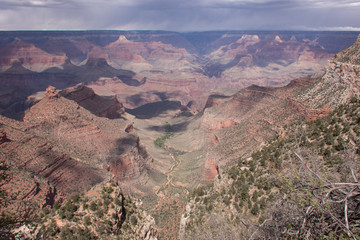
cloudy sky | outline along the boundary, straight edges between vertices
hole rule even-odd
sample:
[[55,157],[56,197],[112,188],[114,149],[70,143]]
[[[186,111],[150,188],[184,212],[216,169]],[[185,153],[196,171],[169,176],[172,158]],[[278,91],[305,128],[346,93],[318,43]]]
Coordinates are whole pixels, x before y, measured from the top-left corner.
[[223,30],[355,30],[360,31],[360,1],[350,0],[0,0],[0,30],[80,30],[103,29],[130,30],[163,30],[186,31]]

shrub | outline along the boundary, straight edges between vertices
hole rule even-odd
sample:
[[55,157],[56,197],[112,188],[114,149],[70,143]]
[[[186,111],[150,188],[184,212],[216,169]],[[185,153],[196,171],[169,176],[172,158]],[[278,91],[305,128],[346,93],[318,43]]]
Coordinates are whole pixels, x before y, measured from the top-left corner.
[[91,220],[90,216],[85,216],[84,219],[85,226],[86,225],[88,226],[91,225]]
[[259,214],[259,208],[257,203],[256,202],[251,210],[251,213],[256,216],[257,215]]
[[96,211],[97,209],[97,204],[93,201],[92,201],[89,206],[90,210],[92,211]]
[[135,224],[136,226],[138,221],[136,217],[137,216],[132,215],[130,218],[130,221],[131,225],[135,226]]

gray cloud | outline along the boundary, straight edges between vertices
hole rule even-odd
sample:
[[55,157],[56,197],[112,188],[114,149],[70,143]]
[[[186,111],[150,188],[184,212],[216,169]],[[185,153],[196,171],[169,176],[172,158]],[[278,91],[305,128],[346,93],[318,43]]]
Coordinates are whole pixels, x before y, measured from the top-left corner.
[[38,0],[0,0],[0,29],[5,30],[30,30],[85,29],[155,29],[183,31],[200,30],[259,29],[288,30],[297,29],[303,30],[312,29],[328,30],[332,29],[360,30],[360,1],[348,0],[234,0],[180,0],[176,1],[162,0]]

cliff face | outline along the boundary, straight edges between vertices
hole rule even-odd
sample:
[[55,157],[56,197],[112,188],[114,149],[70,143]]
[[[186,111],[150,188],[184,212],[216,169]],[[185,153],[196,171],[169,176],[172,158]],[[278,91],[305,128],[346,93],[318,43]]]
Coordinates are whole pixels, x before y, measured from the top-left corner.
[[[328,114],[330,110],[328,105],[318,108],[314,107],[309,103],[298,99],[298,95],[316,83],[316,79],[310,79],[305,78],[293,80],[288,86],[278,88],[253,86],[244,89],[230,97],[220,98],[222,101],[214,105],[209,104],[202,114],[200,126],[206,132],[210,140],[205,143],[207,147],[207,153],[205,161],[205,169],[209,169],[208,165],[209,159],[214,163],[218,164],[220,172],[229,163],[236,162],[241,157],[246,157],[252,150],[256,149],[264,142],[281,131],[283,125],[290,123],[295,120],[313,120]],[[217,138],[211,137],[214,133]],[[208,174],[209,170],[204,171]]]
[[57,55],[50,54],[32,44],[27,43],[19,39],[15,39],[14,41],[6,46],[0,50],[0,70],[3,71],[9,69],[15,62],[19,62],[26,68],[32,71],[39,72],[43,71],[48,68],[55,67],[59,67],[64,64],[67,58],[65,54]]
[[123,105],[114,97],[101,97],[95,94],[95,92],[90,88],[82,84],[77,85],[66,89],[61,92],[61,96],[74,101],[97,116],[104,117],[112,119],[121,117],[121,115],[125,113]]
[[0,34],[0,40],[5,47],[0,50],[0,80],[4,89],[0,94],[0,110],[9,117],[29,107],[24,102],[28,96],[42,90],[50,85],[63,89],[81,82],[91,86],[97,94],[111,96],[116,95],[126,108],[136,108],[146,103],[175,99],[195,112],[200,112],[205,106],[207,97],[215,89],[221,94],[229,94],[254,84],[265,86],[283,86],[293,79],[313,75],[321,70],[332,55],[334,48],[343,48],[354,36],[350,33],[339,36],[334,33],[281,33],[277,35],[267,32],[221,32],[211,33],[211,38],[206,37],[209,33],[191,33],[185,34],[170,32],[103,31],[105,32],[87,32],[57,33],[45,32],[41,34],[25,33]]
[[[65,152],[82,162],[101,168],[114,164],[121,165],[126,167],[110,171],[116,176],[122,179],[138,176],[143,172],[146,161],[143,157],[148,157],[142,152],[139,140],[135,133],[128,133],[125,131],[129,126],[129,121],[118,118],[127,118],[123,113],[122,106],[118,101],[104,97],[100,97],[94,94],[92,90],[86,87],[80,85],[73,88],[67,89],[59,93],[52,87],[48,88],[44,99],[33,106],[27,111],[24,118],[24,122],[28,123],[32,132],[45,137],[51,142],[56,143],[57,147],[60,151]],[[105,116],[111,118],[118,117],[111,120],[100,116]]]
[[[145,167],[151,159],[134,131],[129,131],[131,124],[122,110],[122,106],[119,102],[109,98],[103,98],[94,94],[92,90],[82,86],[78,86],[59,92],[53,87],[48,87],[44,98],[26,112],[23,123],[4,117],[0,117],[0,143],[1,159],[10,164],[13,169],[22,169],[41,179],[48,181],[49,185],[43,184],[44,180],[38,181],[41,186],[36,192],[42,192],[37,194],[24,192],[25,196],[33,196],[42,205],[49,188],[54,188],[52,195],[52,200],[66,197],[75,192],[83,191],[87,188],[112,177],[122,181],[135,179],[141,175],[146,174]],[[30,186],[36,186],[36,182],[32,181],[30,176],[25,174],[22,179],[14,179],[14,184],[28,181]],[[84,109],[88,106],[92,106],[90,110]]]
[[[47,204],[52,205],[56,199],[60,199],[79,191],[84,191],[87,187],[98,183],[106,179],[108,175],[105,170],[93,167],[87,164],[83,164],[64,152],[60,151],[54,143],[49,142],[44,136],[35,134],[28,130],[29,125],[3,117],[0,120],[2,126],[2,130],[6,133],[6,140],[0,145],[1,157],[1,161],[5,161],[10,167],[14,177],[11,182],[10,192],[20,190],[19,198],[33,201],[42,206]],[[52,194],[48,195],[51,199],[47,202],[46,197],[48,193],[49,189],[51,189]]]
[[128,40],[124,35],[120,35],[118,39],[103,47],[94,47],[88,54],[88,58],[103,58],[107,60],[110,65],[120,68],[132,70],[138,72],[146,70],[171,70],[187,68],[192,68],[194,63],[195,58],[183,48],[177,48],[170,44],[166,44],[161,42],[139,42]]

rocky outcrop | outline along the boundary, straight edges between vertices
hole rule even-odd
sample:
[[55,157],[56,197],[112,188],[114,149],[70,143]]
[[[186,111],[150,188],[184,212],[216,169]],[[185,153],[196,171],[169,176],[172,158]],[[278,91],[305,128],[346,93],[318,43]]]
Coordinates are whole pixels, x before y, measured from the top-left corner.
[[306,115],[305,118],[306,121],[312,121],[317,119],[320,118],[327,116],[330,112],[331,111],[328,104],[325,105],[325,106],[319,109],[310,109],[308,110]]
[[173,69],[173,70],[181,68],[191,67],[191,62],[196,59],[183,48],[178,48],[171,45],[160,42],[156,42],[152,41],[148,42],[141,42],[128,40],[124,35],[120,35],[117,40],[103,47],[94,47],[88,54],[88,58],[103,58],[107,60],[109,64],[119,68],[124,68],[138,72],[146,70],[166,70]]
[[[16,172],[19,171],[24,173],[13,173],[14,178],[10,183],[14,188],[20,191],[20,197],[24,199],[34,200],[42,207],[46,202],[49,187],[55,187],[56,191],[52,198],[60,199],[68,196],[76,192],[83,191],[88,187],[98,183],[106,179],[108,175],[106,171],[78,161],[68,154],[64,153],[66,149],[59,148],[58,143],[52,143],[43,135],[39,135],[30,130],[27,123],[15,121],[4,117],[0,117],[0,122],[5,130],[7,138],[12,140],[3,142],[0,146],[0,152],[2,152],[0,159],[11,166],[12,171]],[[43,183],[47,181],[48,185]]]
[[127,115],[121,115],[122,118],[115,118],[111,120],[100,116],[113,117],[123,108],[120,103],[109,98],[105,98],[95,95],[91,89],[81,85],[76,86],[57,93],[53,87],[49,87],[46,93],[46,97],[29,109],[25,114],[24,121],[27,125],[27,129],[36,135],[44,137],[52,144],[57,151],[63,152],[79,162],[90,165],[99,169],[107,168],[117,179],[132,179],[137,177],[144,172],[145,163],[150,159],[145,150],[141,145],[138,137],[133,133],[128,133],[124,130],[131,124],[126,119]]
[[123,113],[124,115],[124,108],[122,104],[114,97],[103,97],[96,95],[94,91],[90,88],[80,83],[73,87],[68,88],[62,91],[61,92],[61,96],[74,101],[80,105],[94,114],[100,117],[106,117],[112,119],[116,118],[120,118]]
[[210,116],[207,114],[206,113],[203,117],[202,121],[201,126],[202,127],[206,129],[210,132],[218,130],[225,128],[231,127],[238,124],[238,122],[237,122],[232,119],[224,119],[218,118],[214,119]]
[[22,122],[0,116],[0,161],[5,161],[15,171],[23,171],[27,173],[13,173],[14,177],[9,189],[18,189],[21,193],[19,197],[30,201],[40,206],[52,205],[56,201],[63,199],[74,193],[83,191],[87,188],[112,177],[120,181],[137,180],[139,176],[146,176],[145,166],[150,163],[151,159],[146,150],[140,143],[140,139],[131,129],[132,123],[127,120],[127,114],[121,115],[122,119],[109,119],[105,117],[98,117],[79,104],[87,105],[94,101],[98,101],[97,106],[95,102],[92,110],[100,115],[105,111],[97,111],[106,105],[109,115],[113,109],[119,110],[120,103],[109,98],[103,98],[96,95],[88,88],[80,86],[61,92],[50,86],[46,89],[45,97],[27,111]]
[[57,98],[59,96],[59,92],[58,89],[57,91],[55,87],[51,86],[50,86],[46,89],[45,94],[45,98],[49,99],[49,100],[53,98]]
[[219,168],[218,164],[215,163],[214,160],[209,158],[210,159],[207,159],[205,163],[204,176],[206,182],[213,182],[214,178],[219,174]]
[[[112,173],[116,180],[129,180],[138,178],[143,172],[146,164],[146,160],[150,159],[148,154],[146,150],[140,143],[140,138],[135,136],[131,135],[125,139],[119,140],[118,147],[117,151],[121,152],[121,155],[114,155],[109,157],[107,170]],[[128,148],[125,152],[123,148]]]
[[[2,188],[17,198],[16,203],[28,202],[40,208],[53,205],[55,201],[61,202],[72,194],[82,192],[88,188],[111,178],[123,181],[123,185],[129,180],[138,180],[138,176],[146,176],[145,167],[151,159],[146,150],[140,143],[139,137],[133,133],[129,134],[124,130],[131,124],[123,119],[109,119],[96,116],[73,101],[66,98],[53,87],[48,87],[45,97],[31,108],[26,114],[23,122],[17,121],[0,116],[0,162],[5,162],[9,169],[9,173],[12,177],[10,182],[5,184]],[[154,233],[153,224],[147,221],[143,231],[144,237],[151,239]],[[12,207],[21,211],[22,205]]]
[[140,237],[145,240],[157,240],[158,238],[156,237],[157,233],[156,228],[156,224],[154,218],[149,215],[147,215],[141,229]]

